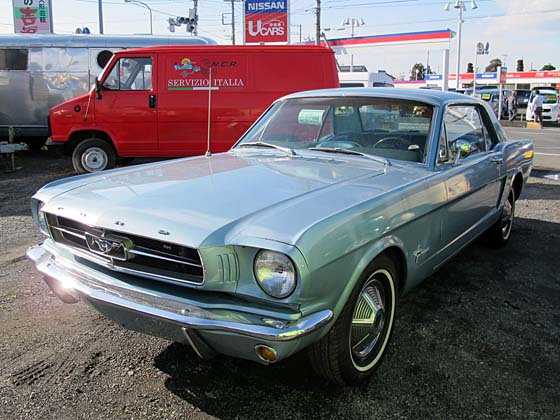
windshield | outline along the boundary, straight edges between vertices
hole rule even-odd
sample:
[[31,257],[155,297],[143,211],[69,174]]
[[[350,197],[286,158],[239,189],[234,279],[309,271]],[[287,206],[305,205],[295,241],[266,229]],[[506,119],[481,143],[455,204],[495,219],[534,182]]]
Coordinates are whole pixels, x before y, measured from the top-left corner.
[[292,149],[329,149],[337,151],[343,150],[394,159],[417,162],[424,162],[433,114],[433,107],[427,104],[405,100],[368,97],[335,97],[331,98],[310,98],[286,100],[276,103],[245,135],[236,147],[246,143],[262,142]]
[[[544,104],[555,104],[558,102],[558,98],[556,93],[551,91],[541,91],[540,94],[544,98],[543,101]],[[536,95],[535,92],[532,92],[529,101],[531,103]]]

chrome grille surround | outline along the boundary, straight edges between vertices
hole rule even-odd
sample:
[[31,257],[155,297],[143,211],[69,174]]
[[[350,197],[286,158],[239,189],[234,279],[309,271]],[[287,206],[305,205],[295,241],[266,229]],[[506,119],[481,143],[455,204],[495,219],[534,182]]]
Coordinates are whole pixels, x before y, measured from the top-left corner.
[[[204,268],[198,250],[180,245],[130,234],[93,227],[73,220],[47,213],[47,219],[49,230],[54,241],[68,248],[76,255],[115,271],[150,279],[181,285],[194,285],[199,286],[204,283]],[[98,249],[91,249],[91,236],[102,242],[114,243],[116,248],[122,244],[125,252],[112,256],[109,250],[107,256]]]

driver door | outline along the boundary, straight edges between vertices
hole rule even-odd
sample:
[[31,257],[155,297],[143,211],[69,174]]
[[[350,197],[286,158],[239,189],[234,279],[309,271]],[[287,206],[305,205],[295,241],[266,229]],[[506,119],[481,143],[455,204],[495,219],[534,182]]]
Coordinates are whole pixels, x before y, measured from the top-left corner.
[[158,149],[158,144],[156,82],[155,78],[156,72],[152,57],[122,57],[114,63],[113,67],[102,82],[101,99],[97,99],[95,105],[96,123],[100,129],[108,133],[115,144],[120,155],[125,156],[146,156],[155,154]]
[[[448,148],[446,153],[440,152],[439,163],[443,170],[447,194],[447,206],[444,234],[444,241],[452,254],[488,226],[486,222],[496,213],[501,189],[500,179],[503,172],[503,160],[501,154],[492,150],[495,141],[489,136],[491,132],[486,124],[489,119],[481,117],[481,112],[486,112],[474,105],[448,106],[445,117],[443,146]],[[455,144],[459,139],[470,143],[472,149],[468,155],[455,161]]]

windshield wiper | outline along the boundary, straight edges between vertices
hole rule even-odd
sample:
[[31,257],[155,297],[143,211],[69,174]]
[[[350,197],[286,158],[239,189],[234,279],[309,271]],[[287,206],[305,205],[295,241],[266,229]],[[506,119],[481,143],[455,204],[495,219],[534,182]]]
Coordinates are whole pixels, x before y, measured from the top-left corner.
[[294,149],[286,147],[279,146],[274,144],[263,142],[249,142],[245,143],[241,143],[238,147],[260,147],[273,148],[281,151],[291,156],[295,156],[297,155]]
[[388,159],[376,156],[371,155],[353,150],[340,148],[315,147],[307,149],[309,150],[320,151],[330,153],[339,153],[344,154],[361,156],[366,158],[383,164],[386,166],[391,166],[392,164]]

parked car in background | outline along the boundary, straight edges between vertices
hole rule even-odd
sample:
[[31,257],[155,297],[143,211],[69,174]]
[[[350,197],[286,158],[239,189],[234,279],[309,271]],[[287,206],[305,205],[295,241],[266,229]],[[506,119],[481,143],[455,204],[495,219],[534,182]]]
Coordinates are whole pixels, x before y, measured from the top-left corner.
[[527,89],[515,89],[517,100],[518,113],[525,113],[525,111],[528,105],[530,96],[531,90]]
[[368,378],[381,364],[394,328],[399,296],[417,285],[483,233],[497,247],[510,240],[516,204],[532,169],[533,145],[529,140],[508,141],[488,104],[463,95],[439,91],[380,88],[347,88],[296,93],[276,101],[228,153],[155,163],[55,181],[38,191],[32,198],[32,212],[45,241],[27,252],[54,292],[66,303],[85,301],[126,328],[190,344],[201,358],[220,353],[269,365],[304,349],[318,374],[337,384],[355,384]]
[[502,101],[500,104],[499,90],[488,89],[484,89],[475,93],[475,97],[487,102],[497,116],[500,111],[502,118],[508,118],[507,102],[507,98],[512,95],[512,90],[502,89]]
[[560,122],[559,117],[559,106],[558,93],[552,88],[536,88],[531,91],[529,99],[529,105],[526,111],[526,121],[534,121],[534,114],[531,109],[530,105],[536,95],[536,91],[537,89],[544,98],[543,105],[543,111],[542,113],[543,121]]
[[122,49],[161,45],[199,45],[216,44],[213,40],[204,37],[134,36],[89,35],[58,35],[18,34],[16,35],[0,35],[0,139],[7,139],[9,127],[15,128],[16,140],[22,139],[33,149],[41,148],[45,143],[49,135],[48,117],[50,108],[72,98],[87,92],[94,83],[95,78],[105,66],[114,52]]
[[98,79],[95,90],[52,108],[50,114],[52,144],[64,145],[67,152],[72,154],[73,166],[78,173],[94,172],[115,167],[116,158],[151,157],[176,157],[198,155],[207,152],[209,142],[213,153],[227,151],[269,105],[281,96],[302,90],[339,87],[339,83],[334,55],[332,49],[316,46],[213,46],[159,47],[121,51],[114,55]]

